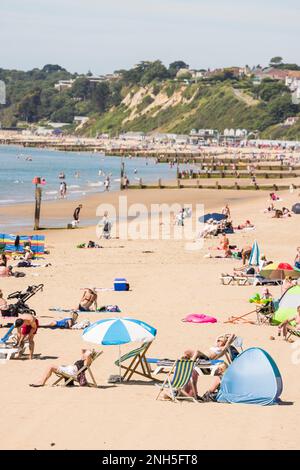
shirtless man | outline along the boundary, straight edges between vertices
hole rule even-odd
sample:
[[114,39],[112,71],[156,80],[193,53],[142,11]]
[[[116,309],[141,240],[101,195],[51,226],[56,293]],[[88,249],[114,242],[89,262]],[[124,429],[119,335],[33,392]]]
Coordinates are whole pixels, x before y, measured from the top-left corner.
[[18,341],[17,346],[22,347],[24,344],[27,338],[29,342],[30,359],[33,359],[34,347],[35,346],[34,341],[34,336],[36,335],[39,325],[38,320],[31,314],[20,314],[18,319],[15,322],[15,326],[17,330],[18,336]]
[[80,311],[89,311],[93,303],[94,303],[95,307],[95,310],[97,310],[97,294],[95,290],[96,289],[89,288],[85,288],[83,294],[83,295],[80,301],[78,309]]

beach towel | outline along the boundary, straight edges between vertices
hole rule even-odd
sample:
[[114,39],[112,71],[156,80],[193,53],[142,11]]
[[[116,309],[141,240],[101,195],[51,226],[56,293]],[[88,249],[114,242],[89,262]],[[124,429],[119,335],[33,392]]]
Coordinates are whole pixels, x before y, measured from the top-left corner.
[[189,314],[183,319],[182,320],[183,322],[200,323],[216,323],[217,321],[217,319],[213,317],[202,314]]

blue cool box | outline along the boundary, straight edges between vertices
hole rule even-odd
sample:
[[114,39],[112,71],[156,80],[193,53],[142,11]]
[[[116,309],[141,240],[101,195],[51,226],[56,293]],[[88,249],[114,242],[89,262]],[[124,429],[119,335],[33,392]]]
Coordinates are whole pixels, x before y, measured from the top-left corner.
[[114,281],[114,290],[117,291],[126,291],[127,289],[127,280],[124,278],[116,278]]

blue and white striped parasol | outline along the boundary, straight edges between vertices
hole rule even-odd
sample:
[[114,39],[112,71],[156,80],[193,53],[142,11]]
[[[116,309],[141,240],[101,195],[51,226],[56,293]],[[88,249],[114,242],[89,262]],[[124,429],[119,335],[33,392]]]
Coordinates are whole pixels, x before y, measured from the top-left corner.
[[92,324],[83,331],[82,338],[88,342],[104,345],[119,345],[119,380],[121,380],[121,367],[120,360],[121,354],[120,345],[132,342],[150,342],[154,340],[157,330],[146,323],[142,321],[130,318],[122,318],[102,319]]
[[258,266],[259,266],[260,260],[260,251],[256,240],[253,244],[252,249],[249,260],[249,265]]
[[149,342],[153,341],[156,335],[156,329],[142,321],[130,318],[112,318],[110,319],[102,319],[92,324],[83,331],[82,337],[85,341],[103,345],[119,345],[134,342]]

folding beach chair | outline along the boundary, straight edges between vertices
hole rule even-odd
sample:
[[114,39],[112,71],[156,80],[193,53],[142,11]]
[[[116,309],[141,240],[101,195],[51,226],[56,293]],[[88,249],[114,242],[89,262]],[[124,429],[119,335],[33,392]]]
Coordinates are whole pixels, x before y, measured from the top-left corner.
[[273,317],[275,311],[273,302],[270,302],[265,305],[258,305],[256,306],[257,324],[259,325],[266,324],[270,324]]
[[93,351],[91,358],[92,360],[90,365],[85,365],[80,369],[79,369],[75,375],[71,375],[63,372],[56,372],[55,374],[58,378],[52,385],[52,386],[56,386],[57,385],[63,380],[64,380],[64,386],[67,386],[75,382],[80,383],[79,378],[80,374],[87,372],[88,372],[92,380],[92,384],[91,382],[87,382],[86,385],[93,387],[97,387],[98,386],[93,375],[91,370],[91,366],[96,359],[103,353],[103,351],[97,352]]
[[[122,356],[119,360],[115,361],[115,365],[125,370],[124,374],[122,376],[122,381],[129,381],[134,374],[136,374],[151,380],[159,380],[152,376],[151,369],[148,362],[146,358],[146,353],[152,343],[148,342],[149,343],[143,343],[140,347],[133,350]],[[123,365],[123,363],[130,360],[129,366]]]
[[[176,360],[173,366],[165,380],[162,385],[157,385],[160,389],[160,390],[156,398],[157,401],[162,393],[165,389],[167,391],[170,397],[173,402],[177,402],[179,400],[191,400],[194,402],[198,402],[194,397],[190,396],[183,390],[185,386],[189,383],[192,377],[192,373],[195,365],[195,361],[180,359]],[[171,380],[172,374],[173,376]]]
[[28,344],[27,342],[21,347],[16,346],[17,342],[17,338],[12,333],[15,327],[14,323],[8,330],[5,334],[0,340],[0,358],[4,359],[5,360],[9,360],[15,356],[17,354],[22,354]]

